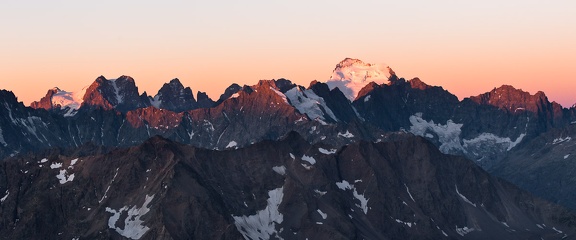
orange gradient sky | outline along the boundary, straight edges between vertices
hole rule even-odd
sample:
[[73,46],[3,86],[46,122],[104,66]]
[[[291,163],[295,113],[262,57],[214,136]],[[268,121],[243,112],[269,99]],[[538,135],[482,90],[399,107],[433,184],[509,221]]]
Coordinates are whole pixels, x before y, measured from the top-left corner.
[[336,64],[346,57],[358,58],[366,62],[388,64],[401,78],[419,77],[428,84],[442,86],[460,98],[477,95],[507,83],[532,93],[542,89],[551,100],[568,107],[576,102],[576,1],[480,1],[472,3],[460,1],[286,1],[100,1],[89,3],[82,1],[56,0],[52,1],[3,1],[0,6],[0,89],[11,90],[27,105],[45,95],[48,89],[57,86],[68,91],[76,91],[89,84],[100,75],[110,78],[126,75],[133,76],[140,90],[154,95],[163,83],[177,77],[194,91],[206,91],[213,98],[217,98],[229,84],[254,84],[260,79],[286,78],[306,87],[311,80],[327,80]]

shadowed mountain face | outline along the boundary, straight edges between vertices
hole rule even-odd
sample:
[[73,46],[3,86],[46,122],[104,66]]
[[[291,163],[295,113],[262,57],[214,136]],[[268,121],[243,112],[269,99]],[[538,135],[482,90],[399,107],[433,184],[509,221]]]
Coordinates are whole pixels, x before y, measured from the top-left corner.
[[566,128],[551,130],[526,143],[526,147],[518,149],[510,154],[497,165],[489,170],[496,175],[513,182],[519,186],[553,202],[564,205],[572,209],[576,209],[576,133],[576,125],[572,124]]
[[107,239],[111,238],[152,239],[276,239],[443,239],[559,239],[576,234],[576,216],[560,207],[539,200],[509,184],[491,176],[466,159],[442,154],[427,140],[407,134],[388,135],[384,143],[359,142],[339,149],[324,145],[310,145],[297,134],[292,133],[279,142],[265,141],[242,149],[222,151],[208,150],[181,145],[159,137],[152,138],[139,146],[107,152],[103,148],[86,146],[73,150],[63,151],[53,150],[45,153],[9,159],[1,163],[0,199],[0,235],[12,239]]
[[173,79],[168,83],[164,84],[155,97],[150,99],[151,104],[155,107],[160,109],[164,109],[176,112],[180,112],[190,110],[197,108],[197,103],[193,96],[192,91],[189,87],[184,88],[179,79]]

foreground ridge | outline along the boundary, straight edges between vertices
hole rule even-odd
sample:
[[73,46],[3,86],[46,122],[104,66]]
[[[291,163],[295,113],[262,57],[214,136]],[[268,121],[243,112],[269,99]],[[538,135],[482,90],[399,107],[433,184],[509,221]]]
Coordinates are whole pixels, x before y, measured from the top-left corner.
[[6,195],[2,198],[0,223],[2,236],[13,238],[68,238],[191,239],[267,239],[272,238],[295,239],[309,238],[318,239],[421,239],[426,238],[479,239],[524,239],[535,238],[554,239],[571,238],[576,232],[576,216],[565,209],[535,198],[508,183],[490,176],[480,168],[464,158],[442,154],[427,140],[407,134],[392,134],[382,143],[359,142],[339,149],[324,145],[310,145],[299,134],[291,133],[279,141],[266,141],[241,149],[221,151],[203,149],[182,145],[160,137],[153,137],[139,146],[102,153],[96,146],[63,152],[56,151],[4,161],[0,170],[8,178],[0,183],[0,191]]

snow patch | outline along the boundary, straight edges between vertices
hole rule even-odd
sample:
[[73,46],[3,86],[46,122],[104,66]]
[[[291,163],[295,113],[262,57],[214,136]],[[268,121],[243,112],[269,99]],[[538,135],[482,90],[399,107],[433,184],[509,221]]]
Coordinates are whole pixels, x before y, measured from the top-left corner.
[[315,133],[313,132],[316,131],[317,127],[316,126],[312,126],[310,129],[309,133],[311,134]]
[[456,226],[456,231],[459,235],[463,236],[475,230],[474,228],[470,228],[466,227],[466,226],[462,228],[458,228],[458,226]]
[[46,158],[44,158],[40,160],[39,163],[45,163],[49,160]]
[[439,124],[435,124],[433,120],[427,121],[422,118],[422,113],[417,113],[414,115],[410,116],[409,120],[411,124],[410,132],[416,135],[424,137],[430,131],[436,134],[439,138],[441,145],[439,148],[443,153],[450,153],[455,151],[459,151],[466,152],[462,146],[460,142],[460,138],[461,130],[463,124],[456,124],[451,120],[447,120],[446,125]]
[[284,166],[275,166],[271,169],[275,172],[281,175],[285,176],[286,174],[286,167]]
[[307,162],[311,165],[313,165],[317,162],[316,161],[312,156],[303,155],[302,157],[302,161],[303,160]]
[[311,119],[315,119],[324,122],[326,119],[325,115],[334,120],[334,121],[338,121],[338,120],[332,111],[327,105],[324,99],[316,94],[310,89],[302,89],[297,86],[287,91],[284,95],[289,99],[292,106],[294,106],[300,113],[305,114]]
[[313,120],[319,123],[324,126],[328,125],[328,123],[318,118],[317,118]]
[[245,239],[269,239],[273,236],[280,238],[276,229],[276,224],[281,224],[283,220],[283,214],[279,212],[279,207],[282,202],[283,196],[283,187],[275,189],[268,192],[269,197],[268,199],[266,208],[257,212],[253,215],[247,216],[232,216],[235,222],[234,222],[237,228]]
[[150,100],[150,104],[154,107],[160,109],[160,104],[161,106],[162,100],[159,98],[162,96],[160,92],[159,94],[155,95],[153,99]]
[[567,137],[563,138],[557,138],[553,140],[552,144],[557,144],[570,141],[571,139],[571,137]]
[[568,154],[564,156],[564,159],[566,159],[571,155],[569,154]]
[[416,223],[406,222],[402,221],[398,219],[396,219],[394,220],[398,223],[404,224],[411,228],[413,226],[411,225],[416,225]]
[[345,133],[340,133],[339,131],[338,136],[340,137],[351,138],[355,136],[347,130]]
[[468,147],[470,145],[477,145],[489,143],[495,143],[503,146],[508,148],[505,150],[509,151],[522,141],[526,134],[521,134],[517,137],[515,141],[512,141],[509,137],[503,138],[491,133],[483,133],[481,134],[475,138],[471,139],[463,139],[464,145],[464,147]]
[[58,175],[56,175],[56,178],[59,179],[60,184],[65,184],[65,183],[73,181],[75,176],[72,172],[72,174],[68,174],[66,170],[60,170]]
[[51,169],[61,168],[62,167],[62,163],[52,163],[50,166]]
[[364,102],[368,102],[370,100],[371,96],[372,95],[368,95],[364,98]]
[[336,182],[337,187],[341,189],[341,190],[352,189],[352,187],[346,180],[342,180],[342,182]]
[[328,191],[321,191],[316,189],[313,191],[321,196],[325,195],[327,192]]
[[103,196],[99,201],[100,204],[107,196],[107,193],[109,190],[112,184],[117,176],[119,168],[117,168],[114,176],[110,183],[105,191],[104,195]]
[[116,106],[122,103],[123,101],[123,96],[120,95],[120,90],[116,82],[117,79],[110,79],[111,84],[114,89],[115,96],[117,101],[116,102]]
[[[150,228],[142,224],[145,222],[141,218],[150,211],[149,206],[155,195],[150,196],[146,195],[145,201],[142,207],[138,207],[134,206],[130,208],[126,206],[118,210],[107,207],[105,211],[113,214],[109,219],[108,224],[109,228],[113,229],[122,236],[132,239],[140,239]],[[124,228],[117,227],[116,223],[124,212],[127,215],[124,221]]]
[[226,148],[237,148],[237,142],[233,141],[230,141],[228,145],[227,144]]
[[559,234],[562,234],[563,232],[559,230],[554,227],[551,229],[555,231]]
[[0,203],[2,203],[6,200],[9,195],[9,190],[6,190],[5,194],[6,194],[4,197],[0,198]]
[[319,152],[326,155],[335,154],[337,151],[337,149],[332,149],[328,150],[323,148],[318,148]]
[[410,191],[406,184],[404,184],[407,192],[414,203],[415,201],[411,193],[410,192]]
[[289,153],[290,157],[294,160],[295,160],[295,156],[291,153]]
[[294,122],[294,124],[296,124],[300,122],[303,122],[305,120],[304,117],[300,117],[299,119]]
[[353,195],[356,199],[360,201],[360,204],[356,204],[356,206],[362,209],[365,214],[367,214],[368,208],[367,204],[369,200],[363,194],[359,194],[354,186],[354,184],[351,184],[345,180],[342,180],[342,182],[336,182],[337,187],[341,189],[342,190],[351,190],[353,191]]
[[476,204],[473,203],[469,200],[463,195],[458,191],[458,188],[456,184],[455,186],[456,192],[459,196],[462,199],[467,203],[475,207],[476,207]]
[[69,168],[73,168],[73,166],[77,163],[78,159],[78,158],[71,160],[71,162]]
[[270,89],[276,93],[277,95],[281,97],[286,104],[289,104],[288,99],[287,101],[286,95],[285,95],[281,92],[274,88],[270,87]]
[[328,215],[320,210],[321,209],[317,209],[317,211],[321,216],[324,220],[328,218],[327,217]]

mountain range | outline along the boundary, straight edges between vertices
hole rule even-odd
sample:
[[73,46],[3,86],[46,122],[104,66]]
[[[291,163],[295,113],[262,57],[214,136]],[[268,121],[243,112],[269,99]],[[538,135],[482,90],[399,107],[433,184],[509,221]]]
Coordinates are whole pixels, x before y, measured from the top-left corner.
[[[576,107],[566,108],[549,100],[543,92],[531,94],[507,85],[461,100],[441,87],[429,85],[417,78],[407,80],[398,76],[390,67],[348,58],[338,64],[327,82],[312,81],[307,88],[285,79],[263,80],[252,86],[233,84],[215,101],[202,92],[195,95],[176,78],[168,82],[153,96],[139,92],[135,80],[127,76],[111,79],[100,76],[92,84],[78,92],[69,92],[56,88],[48,90],[46,96],[27,107],[11,92],[0,89],[0,149],[5,179],[0,181],[0,193],[5,192],[2,209],[4,232],[16,229],[11,236],[19,238],[37,238],[25,228],[44,228],[32,215],[41,208],[60,209],[46,212],[46,224],[54,222],[58,227],[40,231],[50,236],[61,233],[71,238],[193,238],[295,238],[328,236],[341,239],[435,239],[443,237],[469,239],[488,238],[516,239],[572,237],[576,227],[571,211],[538,199],[489,173],[518,185],[535,195],[576,210],[572,154],[571,139],[575,137]],[[123,225],[116,222],[135,211],[139,214]],[[253,230],[253,222],[270,222]],[[120,168],[122,172],[117,184],[112,187]],[[211,227],[199,221],[203,218],[210,219]],[[83,207],[94,211],[71,211]],[[370,207],[377,212],[373,215],[368,214]],[[154,179],[150,186],[144,178]],[[141,191],[148,186],[151,192]]]

